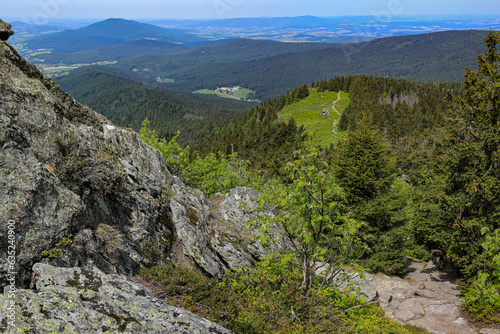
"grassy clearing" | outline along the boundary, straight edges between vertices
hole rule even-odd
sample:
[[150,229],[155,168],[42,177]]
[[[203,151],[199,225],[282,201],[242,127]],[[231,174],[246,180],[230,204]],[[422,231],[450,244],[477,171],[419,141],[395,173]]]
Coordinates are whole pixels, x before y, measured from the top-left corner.
[[[303,125],[308,129],[314,133],[315,142],[323,147],[337,143],[338,139],[334,136],[333,129],[334,122],[338,122],[340,115],[350,103],[349,94],[341,91],[340,98],[336,103],[335,107],[339,114],[336,113],[333,108],[333,102],[338,99],[338,92],[321,92],[311,91],[309,96],[303,100],[288,106],[282,110],[281,117],[286,120],[293,117],[298,125]],[[324,108],[330,112],[330,116],[322,117],[320,113]],[[338,131],[336,137],[341,138],[348,133],[344,131]]]
[[77,68],[75,67],[59,67],[55,68],[45,68],[43,69],[43,73],[47,76],[51,78],[56,78],[61,76],[68,75],[71,70]]
[[[215,95],[220,97],[233,99],[240,100],[247,100],[249,95],[254,94],[256,93],[252,90],[246,88],[242,88],[234,92],[232,92],[232,96],[215,90],[203,89],[195,91],[193,93],[209,95]],[[260,102],[259,100],[251,99],[252,102]]]

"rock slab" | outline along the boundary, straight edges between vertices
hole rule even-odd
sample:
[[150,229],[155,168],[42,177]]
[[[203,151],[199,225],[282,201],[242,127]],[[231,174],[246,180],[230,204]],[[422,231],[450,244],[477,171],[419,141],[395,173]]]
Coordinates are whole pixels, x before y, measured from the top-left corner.
[[33,266],[34,278],[32,283],[36,290],[18,290],[15,295],[15,327],[7,323],[7,307],[10,302],[5,295],[0,295],[0,331],[7,334],[22,333],[186,333],[198,334],[207,333],[231,334],[231,332],[223,327],[182,309],[169,305],[154,297],[148,288],[127,280],[126,276],[116,275],[106,275],[96,268],[60,268],[38,263]]
[[385,311],[387,316],[395,321],[428,329],[431,333],[450,334],[478,333],[478,329],[463,317],[461,309],[462,302],[453,270],[445,271],[440,270],[430,261],[426,263],[411,262],[409,266],[409,273],[403,278],[389,276],[381,274],[365,274],[364,278],[354,274],[350,280],[357,283],[361,293],[368,302],[379,296],[379,304]]

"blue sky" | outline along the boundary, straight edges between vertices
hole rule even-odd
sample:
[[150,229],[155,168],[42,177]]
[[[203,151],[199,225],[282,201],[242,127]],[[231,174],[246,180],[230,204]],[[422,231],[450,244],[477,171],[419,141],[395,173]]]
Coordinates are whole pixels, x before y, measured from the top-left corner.
[[267,16],[274,17],[308,15],[323,16],[362,15],[375,15],[386,13],[393,15],[436,15],[459,14],[500,14],[500,5],[498,0],[369,0],[267,0],[119,0],[14,0],[2,5],[2,16],[7,17],[23,17],[32,20],[37,19],[41,21],[47,18],[99,18],[120,17],[128,19],[162,18],[169,19],[210,18],[257,17]]

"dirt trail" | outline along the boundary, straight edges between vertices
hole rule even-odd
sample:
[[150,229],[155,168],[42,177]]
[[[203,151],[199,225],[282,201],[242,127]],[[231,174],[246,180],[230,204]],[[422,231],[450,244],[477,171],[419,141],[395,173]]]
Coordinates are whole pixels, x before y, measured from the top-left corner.
[[335,111],[340,117],[341,115],[338,111],[335,106],[337,102],[341,99],[341,92],[339,91],[337,100],[334,101],[332,107],[334,112]]
[[[333,111],[340,117],[341,115],[336,108],[336,104],[341,98],[341,92],[339,91],[337,100],[334,101],[332,107]],[[335,119],[333,122],[333,127],[332,132],[334,136],[338,139],[337,134],[337,127],[339,119]]]

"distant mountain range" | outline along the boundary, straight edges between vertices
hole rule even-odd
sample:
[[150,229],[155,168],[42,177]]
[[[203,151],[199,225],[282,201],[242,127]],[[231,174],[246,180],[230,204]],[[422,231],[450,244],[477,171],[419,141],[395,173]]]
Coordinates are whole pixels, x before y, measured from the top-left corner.
[[150,39],[168,43],[176,43],[180,44],[201,42],[206,39],[174,29],[167,29],[153,25],[139,22],[121,19],[109,19],[75,30],[67,30],[55,33],[47,34],[35,37],[27,41],[27,48],[32,49],[51,49],[55,52],[66,53],[83,51],[105,46],[124,44],[132,41],[144,39]]
[[[255,48],[249,47],[247,52],[243,46],[258,42],[252,41],[241,41],[220,46],[206,47],[203,54],[200,49],[164,56],[145,56],[120,60],[115,66],[122,70],[122,75],[137,81],[154,83],[153,77],[165,77],[176,80],[167,87],[188,91],[206,88],[212,89],[218,86],[240,85],[256,91],[258,95],[264,99],[274,98],[299,85],[339,75],[360,74],[405,78],[414,81],[462,81],[465,66],[474,68],[476,64],[475,55],[484,52],[483,38],[487,35],[487,31],[449,31],[436,33],[384,38],[362,43],[337,45],[324,47],[296,52],[285,52],[267,57],[256,57],[256,50],[264,47]],[[140,68],[145,72],[131,72],[131,68]]]

